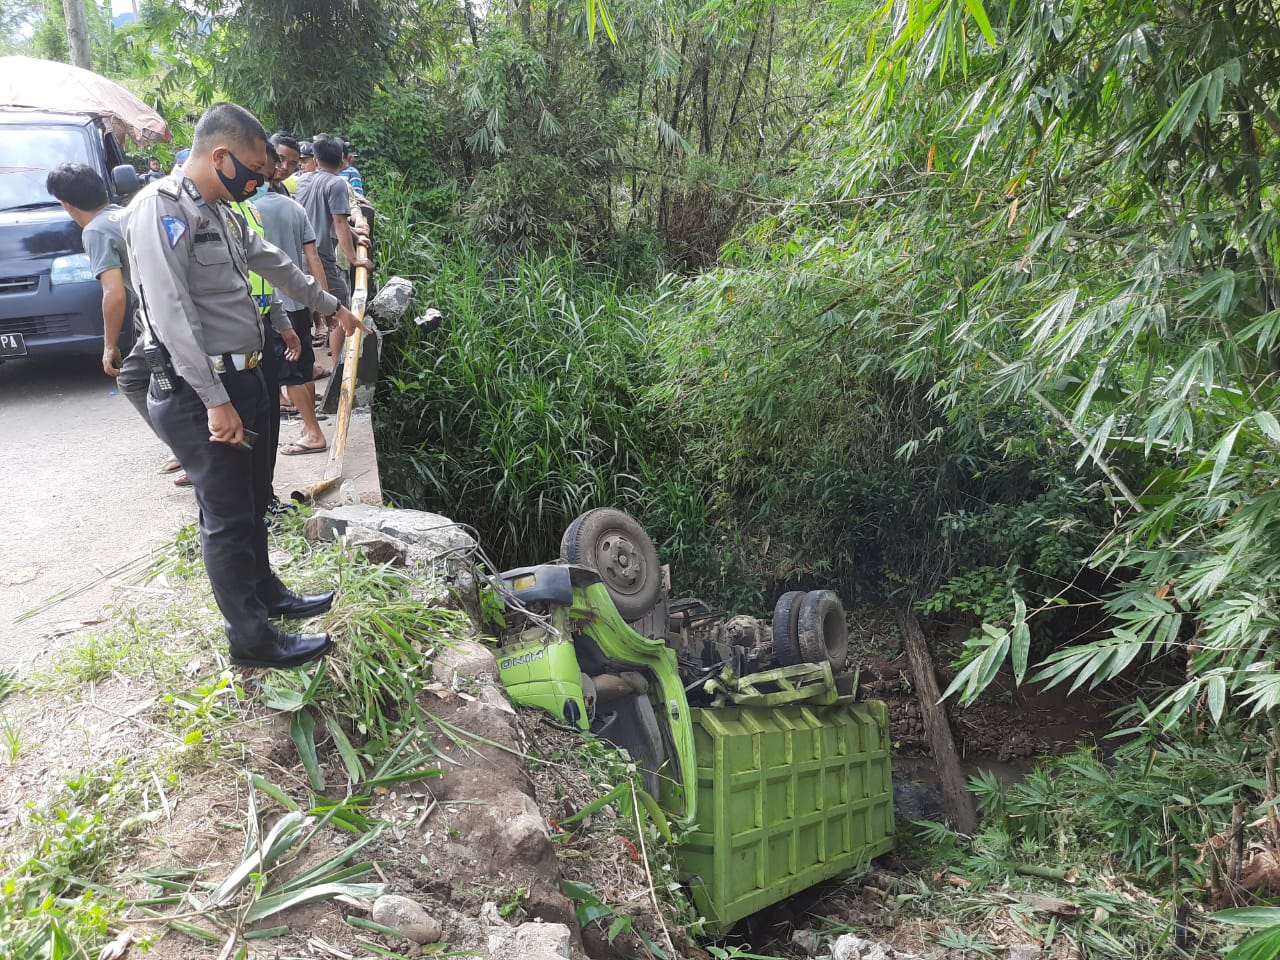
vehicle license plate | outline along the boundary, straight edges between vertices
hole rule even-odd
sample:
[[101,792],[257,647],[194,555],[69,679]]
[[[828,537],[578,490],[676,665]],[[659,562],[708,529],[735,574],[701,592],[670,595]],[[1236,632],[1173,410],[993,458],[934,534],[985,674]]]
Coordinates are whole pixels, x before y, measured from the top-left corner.
[[19,333],[0,334],[0,357],[8,357],[25,356],[27,352],[23,335]]

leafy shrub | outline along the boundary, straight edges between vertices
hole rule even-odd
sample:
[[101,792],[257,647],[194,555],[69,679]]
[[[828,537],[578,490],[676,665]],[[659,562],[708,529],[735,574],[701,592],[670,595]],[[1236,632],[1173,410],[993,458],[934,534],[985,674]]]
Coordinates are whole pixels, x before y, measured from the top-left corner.
[[443,311],[444,328],[428,340],[409,324],[386,340],[377,427],[387,497],[397,503],[435,508],[479,528],[491,553],[513,563],[539,561],[556,555],[562,530],[583,510],[603,505],[643,510],[653,497],[647,481],[657,446],[636,398],[654,372],[642,304],[620,295],[616,281],[569,256],[517,259],[507,271],[491,276],[476,247],[419,237],[403,251],[397,269],[418,282],[425,301]]

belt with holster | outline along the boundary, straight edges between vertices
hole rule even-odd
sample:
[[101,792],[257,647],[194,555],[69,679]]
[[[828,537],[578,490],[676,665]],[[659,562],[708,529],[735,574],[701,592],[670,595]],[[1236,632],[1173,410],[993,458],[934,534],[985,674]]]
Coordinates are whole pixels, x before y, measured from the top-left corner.
[[213,355],[209,357],[216,373],[223,373],[253,370],[260,364],[262,354],[258,351],[254,351],[247,353],[226,353],[219,355]]

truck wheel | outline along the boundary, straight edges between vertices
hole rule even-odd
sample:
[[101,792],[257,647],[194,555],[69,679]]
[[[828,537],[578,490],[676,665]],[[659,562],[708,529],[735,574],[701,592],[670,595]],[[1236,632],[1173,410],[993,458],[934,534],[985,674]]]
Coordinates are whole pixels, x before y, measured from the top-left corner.
[[803,662],[798,643],[798,619],[800,602],[804,596],[803,591],[789,591],[780,596],[774,608],[772,630],[775,655],[780,666],[790,666]]
[[580,515],[569,527],[562,538],[560,554],[562,560],[591,568],[600,575],[615,606],[624,620],[631,621],[638,620],[650,611],[659,600],[662,579],[657,552],[645,529],[625,512],[612,508],[597,508]]
[[806,594],[799,605],[797,629],[798,647],[802,662],[816,663],[829,662],[834,672],[842,672],[848,653],[849,641],[847,624],[842,604],[838,596],[833,591],[813,591]]

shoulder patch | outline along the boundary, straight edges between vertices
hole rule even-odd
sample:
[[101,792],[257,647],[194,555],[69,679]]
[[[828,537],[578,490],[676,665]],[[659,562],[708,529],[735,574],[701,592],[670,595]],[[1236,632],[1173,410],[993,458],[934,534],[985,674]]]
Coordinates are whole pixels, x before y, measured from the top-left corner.
[[188,228],[186,222],[177,217],[169,215],[165,215],[161,217],[161,222],[168,237],[171,249],[174,248],[179,241],[186,232]]
[[157,185],[156,192],[171,199],[176,200],[180,198],[180,191],[177,185],[171,180],[166,179],[164,180],[156,181]]
[[192,181],[184,177],[182,181],[182,187],[190,198],[196,201],[200,201],[203,199],[198,189]]

